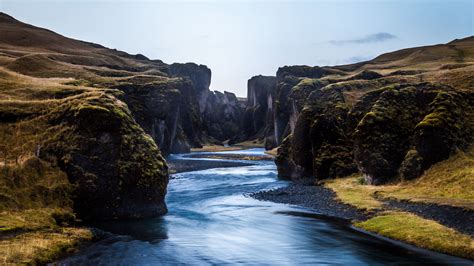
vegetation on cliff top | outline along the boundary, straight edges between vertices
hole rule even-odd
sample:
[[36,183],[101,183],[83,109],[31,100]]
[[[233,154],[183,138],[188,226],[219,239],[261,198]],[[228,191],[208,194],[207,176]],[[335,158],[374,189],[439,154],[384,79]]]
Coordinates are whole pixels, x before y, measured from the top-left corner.
[[[169,78],[161,71],[166,66],[158,61],[150,61],[96,45],[66,38],[50,31],[24,24],[1,13],[0,32],[15,30],[0,41],[0,232],[1,236],[0,263],[43,264],[56,258],[62,252],[84,241],[92,239],[93,233],[88,229],[79,227],[79,218],[111,218],[122,215],[128,217],[155,215],[166,211],[163,200],[166,189],[168,174],[164,159],[155,143],[136,122],[127,105],[122,101],[125,93],[111,88],[120,84],[158,83]],[[19,42],[17,34],[23,36]]]

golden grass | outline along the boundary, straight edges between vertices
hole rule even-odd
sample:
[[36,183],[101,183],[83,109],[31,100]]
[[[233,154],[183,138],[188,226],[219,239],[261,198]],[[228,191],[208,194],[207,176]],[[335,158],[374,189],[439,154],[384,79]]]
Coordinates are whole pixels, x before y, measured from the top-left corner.
[[364,185],[361,184],[361,177],[358,173],[345,178],[339,178],[325,181],[325,186],[333,190],[336,194],[338,199],[347,204],[349,204],[360,210],[374,210],[382,208],[382,202],[376,200],[373,196],[375,192],[379,190],[380,186]]
[[255,140],[249,140],[251,141],[246,141],[238,143],[235,144],[231,146],[215,145],[205,145],[201,148],[191,148],[191,151],[196,152],[215,152],[228,151],[232,151],[241,150],[249,148],[262,148],[264,147],[264,143],[263,141]]
[[424,202],[463,207],[474,211],[474,148],[472,147],[466,152],[459,152],[446,160],[438,163],[429,168],[421,177],[414,180],[402,182],[396,186],[382,186],[380,196],[420,202]]
[[[415,180],[380,186],[364,185],[361,174],[355,174],[348,177],[324,181],[325,186],[335,191],[338,199],[361,210],[384,210],[382,199],[389,197],[400,200],[418,201],[464,207],[472,210],[474,202],[474,148],[466,152],[459,152],[448,159],[432,166],[419,178]],[[444,226],[434,221],[425,219],[406,212],[385,212],[373,218],[363,222],[356,222],[355,226],[390,238],[406,242],[420,247],[461,257],[474,258],[474,241],[471,237]]]
[[381,204],[374,196],[376,193],[379,198],[392,198],[400,200],[406,200],[417,202],[433,203],[443,205],[462,207],[467,209],[474,210],[474,149],[472,146],[468,151],[464,152],[460,151],[446,160],[438,163],[429,168],[422,176],[416,179],[393,184],[374,186],[363,184],[361,175],[357,174],[344,178],[340,178],[326,181],[325,185],[336,192],[338,198],[342,201],[363,210],[370,210],[380,208]]
[[26,230],[34,230],[48,228],[52,228],[56,226],[55,221],[51,215],[56,210],[49,208],[39,208],[37,209],[31,209],[19,211],[4,211],[0,213],[0,232],[4,233],[13,231]]
[[366,221],[357,223],[354,225],[365,230],[372,232],[394,239],[406,242],[416,246],[456,256],[474,259],[474,240],[469,236],[458,232],[452,229],[446,227],[434,221],[422,218],[416,215],[404,212],[387,212]]
[[221,159],[227,160],[225,159],[238,160],[259,161],[266,160],[271,160],[274,158],[271,156],[255,156],[239,154],[214,154],[210,155],[202,155],[198,157],[202,158]]
[[2,200],[0,203],[0,211],[51,207],[53,206],[64,207],[73,206],[69,195],[72,189],[72,185],[69,182],[65,173],[45,162],[35,157],[33,157],[17,165],[13,164],[6,166],[0,166],[0,196]]
[[44,264],[52,261],[58,258],[61,253],[68,252],[82,242],[92,240],[93,236],[92,232],[88,229],[84,228],[71,228],[61,228],[54,230],[48,230],[26,233],[10,238],[0,240],[0,264]]

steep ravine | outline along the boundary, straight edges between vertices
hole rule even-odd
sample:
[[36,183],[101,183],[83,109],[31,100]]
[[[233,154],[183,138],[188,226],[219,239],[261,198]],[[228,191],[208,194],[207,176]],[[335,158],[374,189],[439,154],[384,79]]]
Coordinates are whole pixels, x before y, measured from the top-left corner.
[[[365,183],[379,185],[394,181],[406,181],[416,179],[432,166],[467,148],[474,142],[474,94],[472,90],[474,68],[473,37],[438,46],[433,50],[429,47],[399,54],[382,55],[371,61],[354,65],[329,67],[287,66],[279,68],[275,76],[255,76],[248,81],[248,97],[245,105],[231,92],[210,91],[211,71],[207,66],[190,63],[167,64],[159,60],[152,60],[143,55],[133,55],[96,44],[71,39],[47,30],[23,23],[0,12],[0,129],[4,137],[0,144],[3,169],[0,211],[21,217],[14,224],[1,225],[7,231],[25,233],[34,230],[61,230],[78,222],[151,217],[165,214],[167,210],[165,199],[169,177],[168,166],[163,156],[186,152],[204,145],[252,141],[263,142],[266,149],[278,148],[276,163],[279,176],[284,179],[309,179],[313,181],[343,177],[360,172]],[[46,217],[47,225],[30,226],[23,214],[36,209]],[[443,49],[463,50],[463,62],[445,55]],[[428,55],[420,62],[419,53]]]

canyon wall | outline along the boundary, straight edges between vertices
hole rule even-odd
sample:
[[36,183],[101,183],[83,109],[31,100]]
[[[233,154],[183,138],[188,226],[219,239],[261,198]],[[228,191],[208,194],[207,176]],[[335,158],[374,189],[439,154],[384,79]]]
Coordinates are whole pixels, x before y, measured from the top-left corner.
[[[29,158],[36,158],[55,171],[67,175],[70,193],[58,193],[56,188],[42,188],[40,195],[45,195],[46,201],[73,202],[74,210],[82,219],[96,220],[145,217],[163,214],[167,211],[164,200],[169,176],[167,166],[163,156],[172,153],[189,152],[191,147],[198,147],[209,142],[220,143],[234,137],[240,130],[243,109],[233,93],[210,92],[211,70],[205,66],[192,63],[168,65],[159,60],[151,60],[142,55],[133,55],[96,44],[71,39],[47,30],[23,23],[0,12],[0,98],[0,129],[6,139],[24,140],[22,144],[11,147],[2,141],[0,153],[8,163],[18,163]],[[38,193],[28,187],[23,198],[38,197]],[[16,199],[4,190],[5,200],[13,205]]]
[[273,119],[276,93],[276,77],[270,76],[255,76],[248,80],[247,91],[247,99],[245,112],[243,116],[242,127],[242,131],[239,137],[243,140],[265,140],[265,148],[270,149],[276,147],[276,143],[274,139]]
[[[243,110],[235,94],[228,92],[210,91],[209,88],[211,81],[211,70],[205,66],[192,63],[181,64],[175,63],[169,66],[169,73],[175,77],[186,77],[190,79],[194,86],[194,91],[191,97],[185,102],[192,103],[197,101],[198,111],[196,114],[201,122],[199,136],[197,137],[201,143],[207,143],[222,144],[222,142],[234,140],[241,130]],[[200,146],[195,143],[194,147]],[[181,152],[179,151],[171,151],[174,152]]]
[[[473,90],[474,75],[472,75],[474,56],[468,51],[474,44],[474,39],[470,37],[443,45],[413,48],[382,55],[371,61],[352,65],[329,67],[288,66],[278,69],[274,115],[274,139],[279,147],[276,162],[280,177],[292,179],[311,178],[321,179],[341,177],[360,171],[368,184],[382,184],[395,179],[409,180],[419,176],[433,164],[447,158],[455,151],[472,145],[474,129]],[[461,58],[456,51],[463,51]]]

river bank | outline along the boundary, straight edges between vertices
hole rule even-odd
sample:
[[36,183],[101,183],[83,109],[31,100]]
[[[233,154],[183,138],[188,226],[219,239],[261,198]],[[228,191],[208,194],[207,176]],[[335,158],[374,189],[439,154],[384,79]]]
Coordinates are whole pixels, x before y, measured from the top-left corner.
[[[260,200],[299,206],[311,209],[322,215],[348,221],[360,230],[364,230],[420,247],[460,257],[473,258],[472,238],[474,230],[472,225],[474,220],[474,213],[467,209],[453,206],[430,204],[380,197],[375,193],[364,191],[365,187],[357,184],[357,178],[353,177],[353,181],[348,188],[347,181],[336,181],[322,182],[315,185],[313,180],[303,180],[290,182],[287,186],[274,189],[249,193],[248,196]],[[238,150],[230,149],[224,152],[193,154],[188,158],[203,158],[220,159],[216,161],[188,161],[180,160],[177,168],[183,170],[182,164],[186,170],[194,170],[209,169],[216,165],[220,167],[227,167],[240,166],[238,161],[253,160],[268,160],[267,156],[249,156],[245,154],[238,154]],[[401,228],[399,233],[396,229],[397,224],[392,222],[400,220],[410,222],[409,227]],[[432,232],[443,232],[437,235]]]
[[474,212],[468,209],[453,206],[430,204],[419,202],[412,202],[405,200],[398,200],[391,198],[375,197],[361,185],[357,185],[357,178],[351,177],[351,187],[347,187],[347,181],[336,181],[322,182],[317,185],[310,181],[302,182],[292,182],[286,187],[248,194],[253,198],[266,201],[295,205],[311,209],[321,214],[349,221],[356,228],[406,243],[419,247],[455,256],[472,259],[474,258],[474,245],[473,236]]
[[[380,187],[366,186],[359,182],[360,177],[353,176],[348,178],[325,181],[315,184],[314,180],[302,180],[290,182],[287,186],[269,190],[249,193],[248,196],[260,200],[299,206],[311,209],[322,215],[345,220],[353,224],[355,228],[407,243],[418,247],[465,258],[474,258],[474,247],[472,238],[474,233],[474,212],[470,208],[470,203],[459,204],[452,206],[447,204],[441,205],[430,202],[415,202],[405,199],[398,199],[392,196],[383,196],[384,192],[393,192],[394,188],[385,186]],[[268,160],[270,156],[249,156],[245,154],[238,154],[239,149],[230,148],[222,153],[205,153],[189,155],[190,158],[208,158],[225,160],[217,162],[209,161],[199,162],[205,170],[211,168],[213,163],[220,164],[225,167],[239,166],[236,162],[230,160]],[[401,221],[407,223],[408,227],[402,227],[397,224]],[[192,164],[186,163],[188,170],[193,168]],[[447,202],[453,202],[450,198]],[[229,155],[224,153],[230,151]]]

